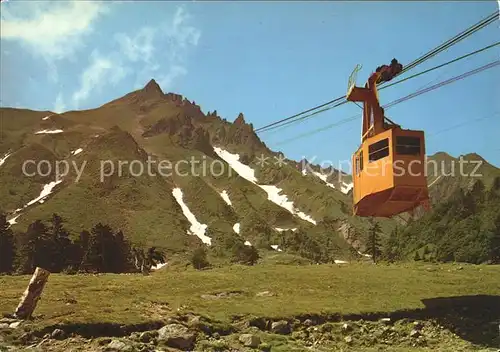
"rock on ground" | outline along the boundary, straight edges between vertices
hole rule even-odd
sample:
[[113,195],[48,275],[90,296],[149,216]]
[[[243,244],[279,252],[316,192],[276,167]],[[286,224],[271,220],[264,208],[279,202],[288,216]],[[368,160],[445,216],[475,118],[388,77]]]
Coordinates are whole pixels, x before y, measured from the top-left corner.
[[287,321],[283,320],[281,321],[273,322],[271,326],[271,329],[273,333],[279,334],[286,335],[291,333],[291,329],[289,324]]
[[117,340],[113,340],[113,341],[109,343],[106,349],[106,351],[124,351],[122,352],[129,351],[133,351],[133,350],[132,346],[128,345],[125,343],[121,341]]
[[190,330],[186,327],[180,324],[171,324],[165,326],[158,331],[158,342],[174,348],[180,349],[186,351],[193,350],[196,337],[196,333]]
[[247,347],[256,348],[260,345],[261,341],[261,340],[258,336],[251,334],[243,334],[241,335],[240,336],[239,341],[245,346]]

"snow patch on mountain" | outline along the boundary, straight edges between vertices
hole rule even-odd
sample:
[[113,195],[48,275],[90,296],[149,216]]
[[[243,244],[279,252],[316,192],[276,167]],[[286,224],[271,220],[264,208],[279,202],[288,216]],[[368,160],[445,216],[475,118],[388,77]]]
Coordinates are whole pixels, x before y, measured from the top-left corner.
[[25,208],[33,204],[38,202],[43,203],[45,199],[46,198],[51,194],[54,187],[62,182],[62,179],[57,181],[53,181],[48,184],[44,185],[42,190],[39,196],[27,203],[24,207]]
[[259,185],[255,175],[255,171],[250,167],[244,164],[239,161],[240,158],[238,154],[233,154],[218,147],[214,147],[214,152],[225,161],[242,177],[264,190],[268,195],[268,200],[269,200],[287,210],[291,213],[303,219],[316,225],[316,221],[310,216],[295,208],[292,201],[289,201],[287,195],[280,195],[282,189],[272,185]]
[[373,257],[369,254],[365,254],[359,251],[357,251],[358,254],[365,257],[369,258]]
[[76,155],[82,152],[84,150],[81,148],[80,148],[76,149],[77,150],[71,152],[72,155]]
[[281,232],[290,230],[295,232],[296,230],[297,232],[297,228],[274,228],[276,231]]
[[64,131],[60,129],[56,129],[54,130],[41,130],[36,132],[35,134],[52,134],[61,133]]
[[244,164],[239,161],[240,158],[238,154],[233,154],[226,151],[218,147],[214,147],[214,150],[220,158],[221,158],[225,161],[242,177],[253,183],[257,183],[257,180],[255,176],[255,171],[249,166]]
[[341,189],[341,191],[345,194],[347,194],[353,187],[353,183],[348,183],[342,182]]
[[230,206],[232,206],[232,204],[228,194],[226,190],[223,190],[220,194],[224,201]]
[[1,159],[0,157],[0,167],[12,153],[11,152],[7,152]]
[[208,225],[204,224],[201,224],[183,201],[183,193],[180,188],[176,188],[171,192],[182,210],[184,215],[188,220],[191,224],[190,230],[187,230],[188,234],[193,234],[202,240],[202,242],[206,244],[211,245],[211,238],[205,235],[206,230]]
[[154,266],[153,265],[151,269],[154,270],[158,270],[167,265],[167,263],[158,263],[158,264]]
[[328,186],[335,189],[335,187],[331,182],[330,184],[327,180],[328,175],[323,174],[318,172],[313,172],[313,174],[319,178]]
[[16,216],[12,218],[7,221],[10,225],[13,225],[17,223],[17,221],[16,220],[22,215],[20,214],[16,215]]
[[271,245],[271,248],[279,252],[283,252],[282,251],[279,247],[278,245]]
[[49,183],[44,185],[38,197],[37,197],[25,204],[22,208],[18,208],[14,211],[13,215],[16,215],[7,221],[11,225],[15,224],[18,222],[16,220],[22,215],[21,211],[26,208],[38,202],[39,203],[43,203],[46,199],[52,192],[55,186],[59,185],[63,180],[61,179],[57,181],[53,181]]
[[240,223],[236,223],[235,225],[234,223],[233,229],[235,233],[240,234]]

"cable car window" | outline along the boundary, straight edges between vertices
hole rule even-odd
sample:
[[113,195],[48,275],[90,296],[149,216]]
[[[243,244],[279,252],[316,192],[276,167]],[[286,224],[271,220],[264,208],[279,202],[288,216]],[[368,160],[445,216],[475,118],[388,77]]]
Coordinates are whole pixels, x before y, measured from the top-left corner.
[[360,171],[364,170],[363,169],[363,151],[361,151],[360,154],[359,158],[360,166]]
[[420,137],[398,136],[396,138],[396,153],[402,155],[420,155],[421,151],[420,144]]
[[369,146],[369,160],[370,162],[378,160],[383,158],[389,155],[389,143],[388,138],[387,138]]

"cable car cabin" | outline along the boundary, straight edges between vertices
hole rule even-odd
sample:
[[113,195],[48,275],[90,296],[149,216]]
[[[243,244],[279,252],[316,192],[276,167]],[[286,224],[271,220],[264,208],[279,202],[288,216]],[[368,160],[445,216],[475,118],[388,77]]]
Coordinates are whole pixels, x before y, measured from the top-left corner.
[[354,167],[353,178],[354,214],[359,216],[390,217],[404,212],[411,211],[428,200],[427,181],[425,175],[425,156],[424,133],[421,131],[405,130],[395,127],[366,139],[358,150],[353,156],[353,162]]
[[381,72],[375,72],[369,79],[364,88],[354,87],[350,81],[347,97],[349,101],[360,101],[364,104],[363,111],[362,144],[352,157],[353,166],[353,188],[354,214],[363,217],[390,217],[405,212],[411,212],[421,204],[428,210],[429,198],[425,173],[425,143],[423,131],[405,130],[384,116],[384,111],[379,104],[376,83],[380,82]]

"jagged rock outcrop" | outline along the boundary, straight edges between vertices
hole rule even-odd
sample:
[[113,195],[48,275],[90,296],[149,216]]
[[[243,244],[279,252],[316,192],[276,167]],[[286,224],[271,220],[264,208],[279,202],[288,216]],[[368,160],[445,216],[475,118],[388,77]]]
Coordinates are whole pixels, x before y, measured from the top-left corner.
[[207,155],[215,157],[212,145],[211,146],[209,133],[201,127],[193,124],[193,118],[188,115],[183,113],[179,113],[174,117],[166,117],[161,119],[143,133],[143,137],[150,137],[162,134],[166,134],[170,136],[173,143],[182,147],[198,150],[203,152]]
[[242,125],[246,124],[246,121],[245,121],[243,113],[240,113],[233,123],[235,125]]
[[[143,133],[143,137],[150,137],[164,133],[172,136],[178,133],[185,134],[189,132],[189,130],[194,128],[190,117],[185,114],[180,113],[173,117],[166,117],[159,120]],[[183,130],[187,130],[186,132],[182,132]]]

